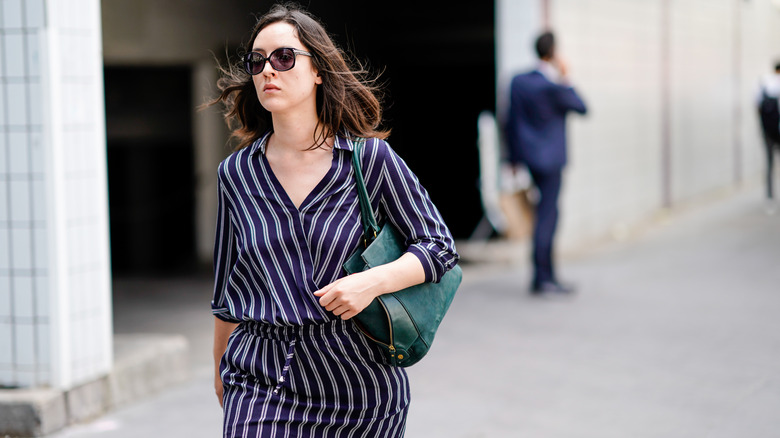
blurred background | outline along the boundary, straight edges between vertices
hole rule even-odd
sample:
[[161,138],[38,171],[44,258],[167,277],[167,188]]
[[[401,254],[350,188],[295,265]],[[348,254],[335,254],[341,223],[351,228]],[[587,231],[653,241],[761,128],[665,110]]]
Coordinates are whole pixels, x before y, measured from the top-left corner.
[[[588,118],[572,118],[569,130],[571,161],[562,202],[564,215],[559,243],[565,247],[589,243],[641,224],[662,210],[707,196],[755,177],[764,164],[754,100],[760,76],[770,71],[778,52],[780,10],[770,1],[565,1],[516,0],[474,3],[424,2],[411,10],[381,2],[310,2],[309,9],[322,20],[338,42],[380,72],[387,85],[385,125],[394,129],[390,142],[416,171],[458,238],[469,237],[481,217],[476,119],[482,111],[493,111],[500,120],[506,105],[507,84],[512,75],[534,66],[533,38],[548,26],[559,36],[559,53],[570,63],[572,81],[591,108]],[[254,22],[251,12],[262,13],[268,4],[238,0],[227,3],[130,1],[102,1],[102,20],[112,241],[112,265],[115,273],[163,270],[210,261],[216,165],[227,152],[224,126],[214,110],[197,114],[193,108],[215,95],[215,59],[236,58]],[[174,229],[160,225],[176,222]]]
[[[197,109],[216,94],[217,62],[235,62],[256,20],[273,2],[254,0],[67,0],[0,0],[0,385],[9,388],[44,388],[68,392],[102,378],[114,370],[114,332],[155,331],[122,311],[155,314],[155,304],[168,303],[168,310],[197,299],[208,323],[209,280],[216,207],[216,167],[231,152],[225,125],[217,108]],[[324,23],[337,42],[381,75],[386,85],[385,125],[393,129],[389,142],[417,174],[462,246],[508,239],[495,224],[476,232],[486,219],[486,171],[492,179],[502,166],[503,147],[500,137],[492,137],[493,155],[481,155],[478,119],[481,113],[500,125],[506,109],[509,79],[535,65],[534,38],[546,28],[556,32],[559,55],[569,63],[571,80],[589,107],[588,116],[571,118],[568,127],[570,163],[565,176],[558,247],[563,255],[628,237],[661,217],[728,196],[763,181],[765,156],[756,108],[759,81],[780,59],[780,2],[774,0],[501,0],[477,2],[427,1],[414,3],[312,0],[303,4]],[[180,291],[165,298],[166,288],[148,287],[147,279],[172,279],[199,291],[189,296]],[[761,189],[754,190],[756,204],[762,199]]]
[[[216,62],[236,62],[249,37],[257,13],[265,12],[271,2],[232,0],[228,2],[103,2],[103,29],[110,198],[112,215],[112,263],[115,273],[163,270],[199,263],[210,264],[215,212],[216,166],[229,151],[225,128],[216,109],[197,114],[193,109],[215,95]],[[384,2],[339,2],[309,2],[310,11],[320,17],[339,44],[369,66],[387,86],[385,124],[393,130],[390,142],[418,173],[457,235],[467,237],[480,217],[476,139],[478,113],[495,106],[495,63],[494,6],[489,2],[481,6],[453,6],[440,2],[428,2],[415,6],[413,13]],[[140,168],[144,169],[144,184],[129,178]],[[159,225],[170,222],[179,224],[174,231]],[[446,172],[454,177],[440,178]]]

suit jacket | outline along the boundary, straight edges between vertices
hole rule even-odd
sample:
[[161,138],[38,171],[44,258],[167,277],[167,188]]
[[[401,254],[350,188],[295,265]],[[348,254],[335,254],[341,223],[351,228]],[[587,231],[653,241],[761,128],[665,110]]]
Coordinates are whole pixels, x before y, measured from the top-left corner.
[[549,81],[538,69],[514,77],[511,84],[510,106],[506,126],[506,136],[510,162],[514,164],[524,163],[532,170],[541,172],[561,170],[567,162],[566,145],[566,116],[569,111],[575,111],[581,114],[586,114],[585,104],[572,88]]

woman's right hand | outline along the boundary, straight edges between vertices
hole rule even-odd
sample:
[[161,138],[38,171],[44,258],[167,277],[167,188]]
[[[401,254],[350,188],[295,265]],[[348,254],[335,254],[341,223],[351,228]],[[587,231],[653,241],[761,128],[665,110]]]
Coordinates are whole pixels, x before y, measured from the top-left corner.
[[222,381],[218,371],[215,374],[215,379],[214,386],[216,395],[219,401],[220,407],[223,407],[223,393],[224,389]]
[[214,386],[216,395],[219,400],[220,406],[223,406],[223,385],[220,374],[220,365],[222,357],[225,353],[230,335],[239,324],[227,322],[215,317],[214,334],[214,345],[213,352],[215,376]]

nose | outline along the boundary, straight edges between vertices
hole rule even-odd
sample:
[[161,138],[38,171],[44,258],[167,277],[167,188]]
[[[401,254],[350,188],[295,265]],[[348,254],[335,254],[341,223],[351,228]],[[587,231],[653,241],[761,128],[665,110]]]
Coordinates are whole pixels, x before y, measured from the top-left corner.
[[261,74],[268,76],[272,76],[276,74],[277,72],[271,65],[270,59],[269,61],[267,58],[261,71]]

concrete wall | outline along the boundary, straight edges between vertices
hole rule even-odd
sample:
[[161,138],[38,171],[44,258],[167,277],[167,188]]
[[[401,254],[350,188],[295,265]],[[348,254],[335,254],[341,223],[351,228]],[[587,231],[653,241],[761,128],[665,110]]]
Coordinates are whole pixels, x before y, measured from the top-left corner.
[[247,38],[255,19],[248,11],[255,11],[268,4],[245,0],[233,0],[224,2],[175,0],[162,2],[153,0],[102,0],[103,46],[104,64],[126,66],[185,65],[193,68],[193,135],[195,154],[196,232],[196,251],[202,264],[211,264],[216,212],[216,169],[218,164],[230,151],[226,144],[228,133],[217,107],[198,112],[197,106],[215,96],[217,77],[215,55],[223,58],[227,49],[235,56],[235,49]]
[[[507,57],[499,71],[499,95],[507,94],[507,77],[529,66],[534,36],[542,29],[542,10],[547,7],[551,27],[558,37],[560,54],[569,62],[572,80],[590,109],[586,117],[571,116],[569,123],[570,164],[566,171],[562,200],[560,246],[573,247],[609,236],[618,236],[648,220],[667,207],[677,207],[757,179],[763,168],[762,150],[753,100],[759,77],[769,71],[775,60],[780,58],[780,9],[769,0],[678,0],[645,0],[628,2],[615,0],[499,0],[498,29],[500,44],[515,47],[515,52],[501,52]],[[512,27],[518,23],[528,27],[523,33]]]
[[190,64],[197,60],[211,57],[209,51],[224,53],[226,46],[234,46],[246,39],[256,19],[247,11],[254,11],[267,6],[269,2],[261,2],[246,0],[232,0],[220,2],[204,0],[168,0],[163,2],[152,0],[102,0],[104,60],[107,65],[122,64],[166,64],[171,65]]
[[99,4],[97,0],[72,0],[66,3],[54,0],[3,0],[0,4],[0,175],[0,384],[10,386],[48,386],[68,388],[107,373],[112,362],[110,269],[108,244],[106,167]]

